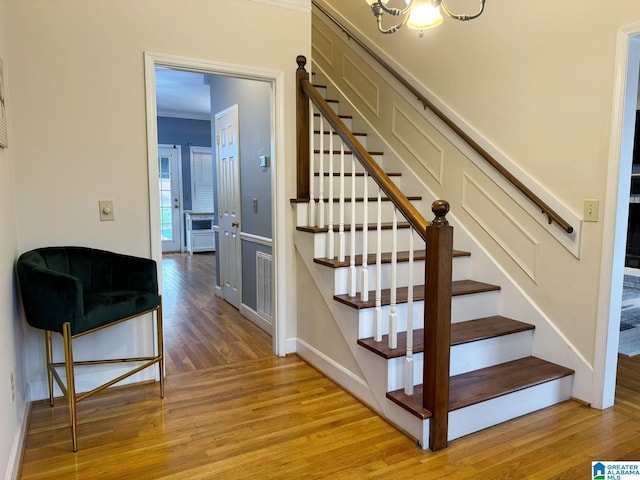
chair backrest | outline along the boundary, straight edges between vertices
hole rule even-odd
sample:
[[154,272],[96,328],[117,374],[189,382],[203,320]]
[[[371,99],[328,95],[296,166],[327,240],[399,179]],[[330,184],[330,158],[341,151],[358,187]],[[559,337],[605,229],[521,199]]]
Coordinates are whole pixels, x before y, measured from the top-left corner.
[[85,293],[104,290],[113,287],[113,271],[115,254],[106,251],[84,247],[66,247],[49,247],[39,248],[26,253],[18,260],[34,267],[41,267],[75,277],[81,281]]
[[74,334],[114,320],[142,312],[157,305],[159,301],[156,264],[153,260],[85,247],[66,246],[62,247],[43,247],[23,253],[19,258],[16,265],[25,314],[29,325],[53,331],[61,331],[63,321],[73,322]]

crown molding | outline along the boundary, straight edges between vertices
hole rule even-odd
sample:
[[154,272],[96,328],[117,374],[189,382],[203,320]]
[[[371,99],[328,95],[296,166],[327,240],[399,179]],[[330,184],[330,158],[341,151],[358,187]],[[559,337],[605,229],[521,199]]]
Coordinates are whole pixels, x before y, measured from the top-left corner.
[[311,13],[311,0],[252,0],[253,2],[268,4],[279,7],[298,11],[307,13]]

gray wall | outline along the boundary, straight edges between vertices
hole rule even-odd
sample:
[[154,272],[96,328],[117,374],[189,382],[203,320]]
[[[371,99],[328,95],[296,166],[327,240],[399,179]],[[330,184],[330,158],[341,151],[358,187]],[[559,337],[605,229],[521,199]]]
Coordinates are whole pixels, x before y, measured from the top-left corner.
[[[271,126],[271,85],[266,82],[221,76],[210,76],[211,92],[211,125],[215,130],[215,113],[238,103],[241,200],[241,228],[242,232],[272,239],[271,222],[271,171],[274,159],[270,159],[270,168],[259,167],[259,157],[263,155],[270,156],[272,135]],[[249,241],[242,240],[242,303],[256,310],[256,278],[255,251],[261,251],[271,254],[271,248],[259,245]],[[253,199],[258,200],[258,211],[254,212]],[[217,278],[220,278],[218,262],[217,267]]]
[[183,209],[188,210],[192,208],[191,189],[190,156],[190,146],[211,147],[211,123],[206,120],[200,120],[165,117],[157,116],[158,140],[159,144],[163,144],[180,145],[182,154],[181,164],[182,168]]

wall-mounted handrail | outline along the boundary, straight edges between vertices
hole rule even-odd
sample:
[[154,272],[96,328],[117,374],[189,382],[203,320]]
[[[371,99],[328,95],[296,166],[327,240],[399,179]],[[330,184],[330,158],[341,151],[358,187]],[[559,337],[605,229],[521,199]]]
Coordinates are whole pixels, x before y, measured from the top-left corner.
[[568,222],[510,172],[433,103],[420,92],[396,70],[386,62],[366,44],[345,27],[342,23],[316,1],[312,0],[313,6],[333,22],[347,37],[358,45],[408,90],[420,101],[424,108],[430,110],[448,127],[514,186],[533,203],[547,216],[550,225],[553,221],[568,234],[573,233],[574,229]]

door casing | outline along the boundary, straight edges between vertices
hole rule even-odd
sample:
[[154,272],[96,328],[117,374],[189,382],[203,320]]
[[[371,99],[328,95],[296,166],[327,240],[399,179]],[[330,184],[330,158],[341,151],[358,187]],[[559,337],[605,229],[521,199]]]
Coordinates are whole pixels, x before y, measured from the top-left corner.
[[[151,205],[155,205],[159,194],[157,182],[157,141],[158,137],[156,117],[157,113],[155,85],[155,67],[161,66],[209,74],[251,79],[267,82],[271,85],[272,127],[271,157],[273,160],[271,174],[272,210],[274,297],[272,308],[273,314],[273,350],[276,355],[284,356],[295,351],[295,344],[287,340],[287,323],[295,322],[287,319],[295,314],[295,304],[287,296],[288,284],[295,284],[295,269],[287,261],[288,253],[292,248],[291,240],[293,233],[287,220],[290,214],[286,185],[287,181],[285,158],[285,73],[281,71],[243,65],[232,64],[154,52],[144,52],[147,126],[149,196]],[[159,209],[149,208],[150,249],[151,257],[160,264],[162,260]],[[159,271],[159,284],[162,289],[162,275]]]

